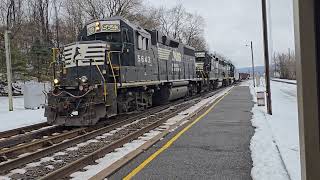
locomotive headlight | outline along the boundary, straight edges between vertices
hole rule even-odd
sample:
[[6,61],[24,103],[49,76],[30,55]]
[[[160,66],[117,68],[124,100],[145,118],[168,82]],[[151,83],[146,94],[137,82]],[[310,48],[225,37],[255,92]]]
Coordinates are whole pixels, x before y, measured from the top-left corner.
[[89,79],[85,76],[82,76],[80,79],[82,83],[86,83],[88,80]]
[[100,22],[96,22],[95,25],[95,29],[96,31],[100,31]]
[[79,87],[80,92],[81,90],[82,92],[84,88],[81,84]]
[[55,85],[59,83],[59,80],[58,79],[54,79],[53,81]]

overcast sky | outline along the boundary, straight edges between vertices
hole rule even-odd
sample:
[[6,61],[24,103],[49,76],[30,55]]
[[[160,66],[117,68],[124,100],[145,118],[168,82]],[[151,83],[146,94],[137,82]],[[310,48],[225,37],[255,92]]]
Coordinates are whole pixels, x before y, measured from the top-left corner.
[[[150,4],[158,7],[163,6],[169,8],[179,3],[179,2],[183,4],[187,11],[197,13],[204,17],[206,22],[205,33],[210,50],[221,53],[231,59],[236,64],[237,68],[251,66],[251,55],[250,48],[244,45],[248,44],[253,41],[255,65],[264,65],[263,54],[262,27],[261,4],[261,0],[145,0]],[[293,52],[294,44],[292,1],[290,0],[271,0],[270,12],[272,32],[272,50],[279,52],[288,52],[289,47]]]

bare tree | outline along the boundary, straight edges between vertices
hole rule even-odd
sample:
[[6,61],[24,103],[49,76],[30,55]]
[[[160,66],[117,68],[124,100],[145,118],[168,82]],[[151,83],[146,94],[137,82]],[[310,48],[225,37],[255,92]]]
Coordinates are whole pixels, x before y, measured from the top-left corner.
[[82,2],[81,2],[83,9],[88,15],[90,19],[96,19],[109,17],[116,16],[121,16],[126,17],[130,14],[133,9],[141,5],[142,0],[86,0]]
[[178,5],[170,9],[166,9],[162,7],[159,10],[159,15],[158,19],[159,23],[159,29],[166,35],[178,40],[182,40],[182,34],[184,26],[187,20],[187,14],[182,4],[178,4]]
[[158,9],[157,18],[156,22],[160,22],[157,28],[165,35],[173,38],[178,40],[199,50],[203,50],[207,49],[207,45],[204,36],[203,38],[205,24],[203,19],[200,15],[196,14],[188,13],[182,5],[183,4],[179,4],[171,9],[166,9],[162,7]]
[[144,28],[151,30],[159,28],[160,24],[158,20],[159,20],[162,12],[160,9],[152,7],[148,7],[140,6],[135,12],[137,13],[133,14],[127,16],[128,20],[137,24],[138,24]]
[[171,10],[170,14],[171,12],[172,29],[172,37],[175,39],[181,40],[180,34],[181,36],[183,29],[183,24],[186,23],[187,18],[186,16],[187,14],[182,4],[180,4],[178,5],[172,9]]
[[275,77],[285,79],[295,79],[296,77],[296,66],[295,55],[289,52],[290,53],[278,53],[274,55],[273,60],[273,65],[272,63],[274,73],[273,73]]
[[20,31],[21,26],[23,19],[23,5],[24,1],[22,0],[0,0],[0,5],[1,3],[0,10],[0,27],[3,26],[8,30],[11,30],[13,35]]
[[207,48],[206,42],[203,36],[204,32],[204,27],[205,25],[204,20],[200,15],[196,14],[187,13],[187,17],[188,21],[185,22],[184,25],[182,32],[183,41],[188,45],[195,47],[197,49],[203,49],[203,50]]
[[[55,29],[56,33],[55,31],[56,35],[55,33],[56,37],[56,47],[59,47],[60,43],[59,36],[59,18],[58,9],[60,9],[61,5],[62,4],[56,1],[58,0],[53,0],[53,5],[55,17]],[[59,3],[60,5],[57,4]]]
[[126,17],[131,11],[132,10],[138,6],[142,5],[141,4],[141,0],[108,0],[106,3],[106,7],[108,10],[108,16],[122,16]]
[[42,39],[45,43],[49,43],[50,41],[49,32],[50,34],[49,25],[49,10],[48,12],[49,4],[49,0],[37,0],[36,5],[36,10],[38,13],[37,19],[41,28],[41,31]]
[[60,38],[65,40],[64,42],[66,43],[71,41],[75,41],[78,34],[83,27],[86,20],[87,19],[84,10],[85,7],[82,6],[81,1],[82,0],[67,0],[69,1],[64,1],[63,5],[66,14],[63,18],[62,26],[60,22],[60,28],[64,29],[63,34],[59,34],[65,38]]

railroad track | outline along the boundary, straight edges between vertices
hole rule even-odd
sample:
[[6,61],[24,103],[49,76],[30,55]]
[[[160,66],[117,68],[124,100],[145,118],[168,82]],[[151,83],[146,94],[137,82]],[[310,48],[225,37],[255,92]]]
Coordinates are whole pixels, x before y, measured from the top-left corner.
[[0,132],[0,140],[3,139],[8,138],[14,136],[20,135],[25,133],[28,132],[40,129],[48,126],[48,124],[44,122],[45,123],[40,123],[19,128],[6,131]]
[[[53,136],[53,135],[62,133],[64,131],[72,129],[70,127],[56,126],[52,126],[46,125],[48,126],[42,127],[42,128],[30,131],[15,135],[11,137],[3,138],[0,141],[0,153],[3,149],[12,148],[10,147],[21,145],[25,143],[29,143],[32,141],[36,141],[43,138],[44,137]],[[0,156],[1,158],[1,154]],[[1,159],[0,161],[1,163]]]
[[[159,126],[168,119],[174,116],[185,109],[189,108],[204,97],[199,96],[185,102],[182,100],[173,104],[170,104],[153,108],[143,113],[119,121],[119,119],[109,125],[101,124],[94,127],[82,128],[74,129],[51,137],[12,148],[6,149],[0,151],[0,156],[5,157],[6,161],[0,163],[0,174],[5,175],[9,175],[13,179],[31,179],[43,177],[41,179],[56,179],[67,176],[71,173],[80,169],[89,164],[94,163],[95,160],[110,152],[126,143],[135,139],[147,132]],[[18,168],[25,168],[25,173],[21,174],[9,171]],[[219,91],[207,94],[206,96],[211,96]],[[115,133],[107,136],[103,135],[115,131]],[[79,147],[76,145],[80,143],[80,144],[84,145]],[[116,130],[123,126],[126,126],[122,129]],[[71,153],[68,153],[68,147]],[[170,109],[169,107],[175,107]]]

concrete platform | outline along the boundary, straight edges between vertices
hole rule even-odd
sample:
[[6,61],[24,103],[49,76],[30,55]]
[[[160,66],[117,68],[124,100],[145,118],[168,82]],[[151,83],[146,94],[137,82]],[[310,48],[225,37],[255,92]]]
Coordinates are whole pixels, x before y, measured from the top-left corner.
[[[251,179],[250,173],[252,166],[252,162],[249,148],[251,136],[255,133],[250,121],[252,115],[251,110],[253,106],[252,97],[247,86],[239,86],[232,89],[231,91],[216,107],[200,121],[198,122],[187,131],[166,150],[160,154],[141,170],[133,179],[206,179],[229,180],[233,179],[240,180],[247,180]],[[136,158],[110,177],[107,179],[119,179],[123,178],[161,147],[179,131],[179,129]]]

